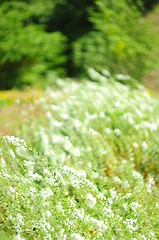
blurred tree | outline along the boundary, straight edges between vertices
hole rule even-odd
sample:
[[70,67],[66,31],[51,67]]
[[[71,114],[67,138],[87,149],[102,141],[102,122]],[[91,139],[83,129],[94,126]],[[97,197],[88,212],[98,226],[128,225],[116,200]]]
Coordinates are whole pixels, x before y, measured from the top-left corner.
[[72,48],[72,42],[76,41],[79,38],[91,31],[92,27],[92,23],[89,20],[89,8],[93,6],[94,4],[94,0],[56,0],[54,1],[55,5],[52,14],[47,24],[47,31],[50,32],[59,31],[67,37],[69,41],[68,42],[67,54],[68,58],[67,65],[67,72],[70,76],[76,72],[76,71],[72,56],[73,49]]
[[53,82],[55,73],[62,76],[68,73],[71,77],[74,73],[78,74],[89,66],[97,68],[108,67],[113,71],[119,71],[125,73],[129,73],[136,77],[142,76],[143,70],[149,66],[152,58],[150,54],[153,42],[151,39],[151,34],[146,33],[147,26],[142,27],[139,23],[140,16],[146,6],[147,10],[155,4],[158,0],[119,0],[121,1],[113,0],[56,0],[11,0],[0,0],[1,7],[0,10],[0,88],[10,88],[14,86],[20,86],[24,83],[31,83],[35,81],[45,82],[49,80]]
[[138,8],[142,13],[146,13],[152,9],[156,4],[159,4],[159,0],[133,0],[133,1]]
[[107,68],[114,73],[119,72],[124,74],[128,74],[140,80],[144,73],[148,70],[150,66],[154,64],[153,57],[151,54],[151,51],[154,45],[155,40],[154,35],[150,33],[150,29],[148,25],[141,23],[141,13],[134,4],[132,0],[119,0],[121,1],[113,0],[95,0],[96,6],[90,13],[90,20],[93,25],[93,30],[81,38],[77,40],[74,44],[74,61],[76,65],[82,72],[89,67],[92,67],[99,71],[106,67]]
[[67,40],[60,32],[48,33],[46,31],[46,23],[54,5],[53,1],[47,0],[48,5],[40,0],[35,1],[31,0],[29,1],[5,1],[1,4],[0,13],[0,88],[10,88],[14,86],[19,86],[24,83],[32,83],[33,81],[39,81],[43,79],[48,75],[50,76],[53,71],[63,75],[65,71]]
[[56,0],[54,1],[55,5],[52,14],[47,24],[48,26],[47,30],[50,32],[55,31],[59,31],[61,32],[68,37],[69,41],[74,41],[83,35],[89,32],[92,28],[92,23],[88,20],[89,13],[88,11],[90,7],[94,4],[94,0],[79,0],[81,1],[75,0]]

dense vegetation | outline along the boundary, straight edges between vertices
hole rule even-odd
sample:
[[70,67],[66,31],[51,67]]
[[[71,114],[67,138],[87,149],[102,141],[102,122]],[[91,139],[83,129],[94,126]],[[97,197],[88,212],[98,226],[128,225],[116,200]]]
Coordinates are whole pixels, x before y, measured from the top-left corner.
[[133,0],[133,1],[139,9],[141,11],[144,13],[148,12],[149,11],[157,4],[158,4],[158,0]]
[[[140,83],[145,73],[155,66],[157,53],[155,49],[158,37],[145,16],[156,4],[157,0],[45,0],[17,0],[9,1],[1,0],[0,15],[0,89],[5,90],[0,93],[0,240],[108,240],[124,239],[137,240],[159,240],[159,226],[158,222],[159,210],[159,144],[158,140],[159,132],[159,103]],[[26,85],[35,86],[23,90],[16,89]]]
[[[113,78],[106,69],[102,75],[90,68],[89,75],[92,82],[88,81],[77,83],[71,81],[57,80],[57,90],[48,89],[44,95],[32,105],[32,109],[39,105],[43,116],[40,120],[32,121],[29,109],[25,109],[26,122],[20,135],[20,139],[12,136],[2,137],[0,141],[0,233],[0,239],[4,240],[15,239],[70,239],[75,240],[94,239],[130,239],[135,240],[148,239],[157,240],[159,236],[158,213],[159,213],[158,190],[159,170],[158,166],[159,150],[158,140],[159,128],[159,103],[151,97],[147,91],[140,85],[136,85],[135,89],[121,83],[131,81],[128,76],[118,75]],[[27,144],[22,138],[27,139]]]
[[[56,72],[59,73],[64,72],[64,68],[61,67],[66,61],[66,56],[63,54],[66,48],[66,44],[67,40],[62,34],[58,32],[52,33],[47,33],[45,30],[45,26],[43,23],[43,19],[48,16],[51,6],[46,4],[41,1],[32,1],[30,4],[26,2],[12,1],[5,1],[2,5],[0,9],[0,55],[0,80],[1,78],[0,85],[1,88],[10,88],[13,86],[17,86],[24,82],[31,81],[29,82],[40,80],[43,76],[43,80],[56,69]],[[37,24],[33,23],[37,21]],[[42,12],[40,11],[42,8]]]
[[37,0],[19,1],[16,0],[12,1],[1,1],[0,16],[0,88],[5,90],[14,86],[20,86],[24,83],[31,83],[38,82],[43,85],[47,82],[54,83],[56,76],[77,75],[83,74],[87,70],[88,66],[100,70],[105,67],[115,73],[118,72],[130,75],[140,80],[146,71],[153,66],[155,61],[152,52],[155,42],[155,36],[150,33],[150,28],[148,23],[144,24],[141,20],[142,13],[152,7],[155,1],[149,2],[142,1],[124,0],[117,1],[113,0],[106,1],[100,0],[86,0],[77,1],[62,0],[58,1],[54,0]]

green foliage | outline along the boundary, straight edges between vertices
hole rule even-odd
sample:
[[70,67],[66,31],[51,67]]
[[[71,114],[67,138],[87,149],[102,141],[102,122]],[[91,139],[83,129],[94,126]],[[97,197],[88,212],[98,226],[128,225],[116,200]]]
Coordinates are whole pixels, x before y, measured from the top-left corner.
[[153,7],[159,3],[159,1],[157,0],[133,0],[133,1],[140,11],[145,14],[146,13],[150,11]]
[[94,0],[79,0],[81,1],[73,0],[56,0],[54,1],[55,3],[54,8],[52,13],[47,24],[48,26],[48,31],[52,32],[53,31],[58,31],[62,32],[65,36],[67,36],[70,42],[74,41],[91,30],[92,26],[92,25],[88,19],[89,15],[88,11],[90,7],[94,5]]
[[150,33],[150,26],[148,22],[144,24],[140,19],[141,15],[137,8],[133,5],[131,1],[104,1],[100,0],[96,2],[96,8],[93,9],[90,14],[90,20],[94,25],[94,30],[89,33],[74,43],[74,59],[76,66],[80,69],[86,69],[90,66],[100,71],[102,68],[106,67],[113,72],[117,72],[125,74],[129,74],[135,78],[140,79],[149,68],[153,65],[155,61],[152,56],[152,50],[154,46],[155,40],[154,35]]
[[[66,38],[62,34],[58,32],[52,33],[47,33],[45,30],[45,26],[43,22],[45,22],[45,4],[41,1],[28,5],[30,3],[13,1],[14,2],[6,2],[2,4],[0,11],[0,56],[0,71],[1,69],[0,78],[0,88],[9,88],[20,85],[25,82],[31,83],[34,81],[40,81],[40,79],[44,80],[49,73],[56,70],[57,73],[63,75],[65,72],[64,67],[66,60],[66,56],[63,54],[66,50],[67,42]],[[41,14],[40,10],[36,12],[36,7],[43,10]],[[33,23],[38,19],[38,24]]]
[[[42,118],[34,122],[29,111],[25,111],[26,125],[20,137],[8,136],[0,138],[0,239],[24,239],[53,239],[88,240],[123,239],[148,239],[157,240],[159,236],[158,215],[159,211],[158,192],[159,168],[158,164],[159,150],[158,138],[159,130],[159,102],[151,97],[143,87],[138,84],[135,89],[130,87],[131,78],[123,75],[112,76],[105,68],[101,75],[93,69],[89,69],[89,80],[78,83],[71,81],[57,80],[58,89],[48,89],[40,99],[32,107],[39,107],[42,112]],[[25,143],[24,136],[34,148]],[[125,85],[120,83],[125,80]]]
[[72,42],[76,41],[77,40],[84,35],[91,31],[92,27],[92,23],[89,20],[89,8],[94,5],[94,0],[79,0],[81,1],[73,0],[56,0],[55,3],[54,8],[50,17],[47,23],[47,31],[52,32],[56,31],[60,31],[63,34],[68,38],[68,48],[66,53],[68,58],[67,65],[67,72],[69,76],[73,76],[76,72],[78,75],[78,72],[75,66],[73,57],[72,56],[73,49],[72,48]]
[[24,0],[22,1],[15,0],[11,1],[1,1],[0,16],[0,89],[7,89],[15,86],[19,87],[24,84],[29,84],[36,83],[44,85],[49,82],[54,83],[56,76],[61,76],[70,75],[68,76],[79,75],[84,72],[88,67],[92,67],[100,71],[103,67],[107,67],[113,73],[119,72],[125,74],[129,74],[135,78],[141,79],[145,72],[154,66],[155,61],[152,50],[156,42],[155,35],[150,31],[151,27],[147,21],[143,24],[142,17],[145,7],[149,6],[149,1],[133,0],[122,1],[110,0],[84,0],[79,1],[73,0],[48,0],[44,1],[40,0]]

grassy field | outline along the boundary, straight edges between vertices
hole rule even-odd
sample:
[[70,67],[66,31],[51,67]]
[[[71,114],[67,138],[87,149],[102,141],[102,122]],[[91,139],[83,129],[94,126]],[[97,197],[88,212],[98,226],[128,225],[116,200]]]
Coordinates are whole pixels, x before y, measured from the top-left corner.
[[[57,79],[54,88],[49,87],[45,90],[34,88],[27,88],[21,91],[16,89],[5,91],[0,91],[0,230],[0,240],[109,240],[159,240],[159,234],[159,109],[159,65],[143,79],[143,86],[129,76],[120,74],[112,75],[105,68],[101,74],[90,67],[87,78],[80,81],[69,79]],[[145,18],[152,22],[157,35],[159,31],[159,6]],[[159,55],[159,48],[153,53],[157,58]]]
[[[34,118],[34,115],[38,115],[39,113],[40,112],[35,110],[35,106],[32,105],[34,101],[39,99],[42,94],[43,91],[39,89],[33,89],[29,88],[23,91],[14,90],[8,91],[1,91],[0,94],[0,114],[4,117],[0,119],[0,135],[13,134],[17,135],[21,131],[21,127],[20,126],[24,125],[18,123],[22,123],[25,117],[23,116],[24,112],[30,110],[28,109],[33,109],[32,117]],[[157,67],[152,71],[143,79],[143,83],[146,88],[148,88],[151,95],[158,98],[159,100],[159,63]],[[155,9],[146,16],[146,20],[150,21],[154,27],[154,30],[158,35],[159,31],[159,7],[156,7]],[[159,47],[155,52],[156,57],[159,57]]]
[[82,239],[139,239],[158,239],[159,227],[158,223],[159,205],[158,199],[159,195],[158,183],[159,179],[159,166],[158,162],[159,154],[158,136],[159,132],[159,102],[142,86],[131,87],[131,78],[123,75],[109,76],[107,70],[103,71],[102,75],[90,68],[89,75],[90,79],[79,83],[68,80],[57,80],[57,89],[48,89],[44,92],[32,90],[21,93],[17,91],[2,93],[1,110],[1,134],[15,135],[17,137],[3,136],[0,141],[0,191],[1,195],[0,202],[0,239]]
[[16,90],[0,91],[0,115],[4,117],[0,117],[0,135],[15,135],[17,136],[21,132],[23,124],[27,120],[25,116],[26,116],[28,111],[30,112],[30,118],[34,119],[34,115],[38,116],[39,111],[36,111],[35,105],[34,102],[40,98],[42,94],[42,90],[38,89],[36,89],[28,88],[28,89],[21,91]]
[[[50,239],[64,240],[68,239],[77,240],[101,239],[120,240],[126,239],[137,240],[159,240],[159,224],[158,220],[159,212],[159,144],[158,140],[159,132],[159,84],[159,73],[156,67],[144,80],[144,84],[148,89],[136,83],[131,77],[119,74],[112,77],[106,69],[101,75],[93,69],[89,69],[89,79],[85,79],[81,82],[76,82],[70,79],[65,80],[57,79],[56,88],[49,88],[45,90],[29,88],[22,91],[14,90],[0,92],[0,223],[0,240],[13,240]],[[155,32],[159,31],[158,26],[159,16],[159,7],[147,17],[154,23]],[[153,54],[159,55],[157,51]]]

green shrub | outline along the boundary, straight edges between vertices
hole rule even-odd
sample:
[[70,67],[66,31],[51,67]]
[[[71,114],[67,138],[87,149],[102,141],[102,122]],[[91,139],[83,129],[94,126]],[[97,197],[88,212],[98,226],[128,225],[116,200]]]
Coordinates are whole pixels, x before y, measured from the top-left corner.
[[151,11],[153,7],[159,3],[158,0],[133,0],[133,1],[141,12],[145,13],[144,14],[150,11],[150,9]]
[[[64,68],[66,60],[65,52],[66,50],[66,44],[67,40],[62,34],[58,32],[52,33],[47,33],[45,30],[45,24],[41,22],[45,20],[45,12],[36,11],[36,14],[32,12],[36,10],[35,4],[31,5],[25,2],[12,1],[14,2],[6,2],[2,4],[0,11],[0,73],[0,88],[10,88],[14,86],[19,86],[25,82],[31,83],[36,80],[37,82],[41,80],[46,81],[46,77],[49,72],[55,71],[59,74],[63,75],[65,72],[65,68]],[[38,24],[34,23],[35,19],[38,19]],[[39,4],[42,3],[41,1],[38,1]],[[40,5],[37,5],[41,10]],[[45,6],[43,2],[43,4],[43,8]],[[41,16],[42,13],[43,19]]]
[[140,79],[154,64],[154,54],[152,54],[152,49],[156,41],[154,36],[151,32],[148,22],[144,24],[141,18],[144,7],[143,1],[137,0],[118,1],[112,0],[90,0],[77,2],[76,0],[69,1],[65,0],[56,1],[50,0],[43,1],[41,0],[33,1],[35,0],[22,1],[15,0],[11,1],[1,1],[0,16],[0,89],[6,89],[25,84],[29,84],[36,83],[44,85],[49,82],[51,83],[55,81],[56,76],[63,76],[67,74],[82,73],[90,66],[100,71],[103,67],[107,67],[113,73],[119,72],[125,74],[129,74],[135,78]]
[[96,3],[96,8],[90,12],[90,20],[94,25],[94,30],[84,36],[74,43],[74,60],[77,67],[83,71],[83,69],[87,69],[88,67],[92,67],[99,71],[106,66],[111,72],[118,73],[129,74],[135,78],[140,79],[148,69],[152,67],[155,61],[152,55],[152,51],[155,41],[155,37],[151,35],[149,23],[144,24],[141,20],[141,15],[140,13],[131,1],[107,1],[98,0]]

